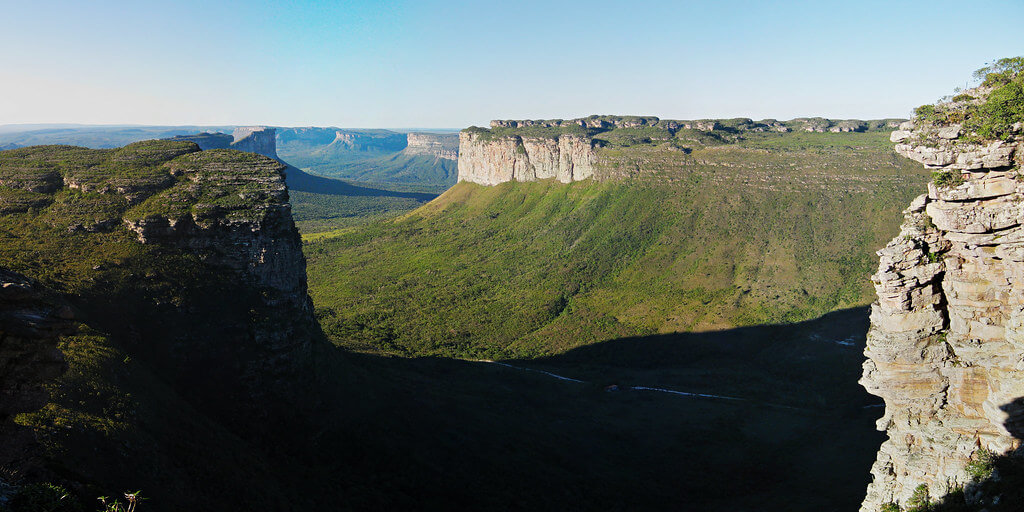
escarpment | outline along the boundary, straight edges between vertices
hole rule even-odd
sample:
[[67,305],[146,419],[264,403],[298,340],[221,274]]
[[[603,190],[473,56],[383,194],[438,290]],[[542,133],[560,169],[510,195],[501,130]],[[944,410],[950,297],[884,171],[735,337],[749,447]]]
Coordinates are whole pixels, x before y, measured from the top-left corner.
[[310,372],[319,331],[306,290],[305,262],[289,206],[283,164],[266,156],[227,149],[201,150],[195,143],[180,141],[145,141],[114,150],[94,150],[64,146],[38,146],[4,152],[0,160],[0,197],[6,213],[0,217],[5,230],[0,265],[9,266],[62,291],[65,299],[84,312],[87,325],[108,333],[132,355],[152,365],[161,376],[183,389],[221,389],[220,394],[208,394],[211,408],[230,403],[235,410],[263,414],[259,396],[286,391],[291,376]]
[[410,133],[407,133],[407,145],[403,152],[409,155],[424,155],[451,160],[457,160],[458,156],[459,138],[457,134]]
[[885,399],[885,413],[876,426],[888,433],[871,471],[873,477],[861,510],[873,512],[890,503],[906,507],[914,494],[926,493],[933,498],[964,493],[960,499],[981,506],[998,502],[998,498],[981,496],[968,468],[985,463],[990,454],[1003,455],[1018,449],[1024,430],[1024,286],[1024,185],[1020,177],[1024,140],[1019,122],[1004,123],[994,132],[990,106],[994,87],[987,84],[960,94],[950,101],[918,109],[917,117],[891,134],[897,152],[935,170],[927,193],[915,199],[907,210],[900,234],[881,250],[878,271],[872,278],[879,298],[872,308],[862,383],[869,392]]
[[495,120],[490,123],[490,128],[471,127],[460,132],[458,156],[459,180],[490,186],[511,181],[526,182],[552,178],[564,183],[590,179],[611,180],[632,177],[644,171],[653,160],[664,160],[664,155],[655,155],[658,151],[672,152],[672,159],[680,161],[695,149],[739,143],[751,135],[782,134],[793,132],[831,132],[835,133],[879,131],[895,128],[900,120],[890,119],[865,121],[855,120],[832,120],[821,118],[801,118],[785,121],[770,119],[755,121],[747,118],[692,120],[670,120],[649,116],[590,116],[586,118],[566,120]]
[[203,132],[195,135],[181,135],[168,139],[174,141],[195,142],[202,150],[217,149],[231,149],[263,155],[274,159],[278,159],[276,144],[276,129],[262,126],[249,126],[234,129],[233,134]]
[[594,174],[595,155],[592,140],[587,137],[572,135],[559,135],[553,138],[511,136],[489,139],[478,133],[464,131],[460,135],[460,143],[458,167],[458,180],[490,185],[511,181],[534,181],[539,179],[554,178],[564,183],[591,178]]

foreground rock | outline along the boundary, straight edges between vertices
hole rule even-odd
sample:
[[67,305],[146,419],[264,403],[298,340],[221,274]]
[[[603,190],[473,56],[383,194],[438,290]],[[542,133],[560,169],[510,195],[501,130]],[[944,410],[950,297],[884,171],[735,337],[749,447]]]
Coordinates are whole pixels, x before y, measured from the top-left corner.
[[[1020,446],[1024,413],[1019,397],[1024,395],[1024,184],[1019,175],[1022,158],[1022,137],[1010,133],[1001,140],[983,140],[954,124],[919,119],[904,124],[891,135],[897,152],[937,171],[927,193],[915,199],[906,212],[900,234],[881,250],[878,272],[872,277],[879,298],[872,308],[862,383],[868,391],[885,399],[885,413],[876,425],[890,436],[882,445],[872,469],[873,480],[860,510],[873,512],[892,502],[906,507],[913,493],[923,484],[934,499],[966,488],[967,502],[979,499],[970,492],[971,478],[966,467],[989,452],[1002,455]],[[982,101],[987,91],[980,88],[962,96],[970,101]]]

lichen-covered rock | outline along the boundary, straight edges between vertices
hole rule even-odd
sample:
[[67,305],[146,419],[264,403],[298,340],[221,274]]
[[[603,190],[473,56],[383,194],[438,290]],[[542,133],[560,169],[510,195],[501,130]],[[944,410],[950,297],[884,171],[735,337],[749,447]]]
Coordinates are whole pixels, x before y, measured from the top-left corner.
[[919,120],[903,124],[891,136],[897,152],[928,166],[947,179],[930,184],[928,194],[918,197],[907,211],[900,234],[879,252],[879,271],[872,277],[879,298],[872,308],[862,383],[869,392],[884,398],[886,410],[877,427],[889,433],[872,468],[873,479],[861,508],[862,512],[876,512],[886,503],[906,504],[917,486],[924,484],[935,498],[967,485],[971,479],[964,467],[984,449],[1000,454],[1016,448],[1021,442],[1010,431],[1024,419],[1024,412],[1011,404],[1024,394],[1024,235],[1020,226],[1024,220],[1024,183],[1017,181],[1022,140],[1014,137],[986,142],[957,125],[937,125]]

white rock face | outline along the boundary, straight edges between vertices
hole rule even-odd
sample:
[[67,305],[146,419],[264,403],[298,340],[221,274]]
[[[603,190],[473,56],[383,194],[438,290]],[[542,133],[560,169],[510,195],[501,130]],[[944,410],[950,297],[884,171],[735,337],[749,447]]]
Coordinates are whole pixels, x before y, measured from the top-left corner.
[[459,172],[458,181],[467,181],[485,185],[495,185],[510,181],[524,182],[553,178],[565,183],[592,178],[595,173],[596,156],[591,138],[574,135],[563,135],[556,138],[506,137],[485,138],[478,133],[463,131],[460,136],[458,167]]
[[403,152],[413,155],[427,155],[445,159],[454,160],[458,160],[458,154],[459,138],[457,134],[407,133],[407,145]]
[[891,136],[899,153],[964,180],[962,184],[940,187],[930,183],[928,194],[918,197],[906,211],[900,234],[880,251],[879,271],[872,277],[879,299],[872,307],[862,385],[885,400],[885,414],[876,424],[890,436],[878,453],[861,512],[877,512],[884,503],[894,502],[904,506],[918,484],[926,484],[932,497],[940,497],[970,482],[964,467],[984,449],[1003,454],[1021,443],[1008,429],[1016,429],[1019,437],[1024,411],[1014,401],[1024,395],[1024,232],[1024,183],[1017,180],[1021,158],[1021,139],[983,145],[963,143],[961,126],[931,127],[905,123]]
[[230,147],[235,150],[260,154],[274,159],[278,159],[276,151],[276,129],[262,126],[238,127],[233,132],[233,141]]

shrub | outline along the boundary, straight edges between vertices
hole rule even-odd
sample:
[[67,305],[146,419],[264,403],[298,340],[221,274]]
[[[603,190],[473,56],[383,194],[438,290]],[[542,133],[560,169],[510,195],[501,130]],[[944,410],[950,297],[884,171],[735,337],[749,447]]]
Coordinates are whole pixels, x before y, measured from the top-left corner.
[[973,74],[974,78],[983,81],[982,85],[987,86],[999,85],[1007,83],[1016,76],[1024,72],[1024,57],[1020,57],[1004,58],[1000,59],[988,66],[976,70]]
[[992,451],[985,449],[980,449],[975,455],[969,463],[964,468],[973,481],[978,482],[987,479],[992,476],[994,469],[995,455]]
[[902,512],[902,510],[898,504],[891,502],[882,505],[879,512]]
[[937,187],[955,187],[965,183],[961,173],[957,171],[935,171],[932,175],[933,181]]
[[915,489],[911,497],[907,502],[907,512],[927,512],[930,507],[930,500],[928,488],[926,484],[920,484]]
[[978,134],[983,137],[991,139],[997,139],[1002,138],[1010,133],[1013,124],[1024,120],[1024,76],[1018,75],[1014,80],[993,91],[985,102],[979,107],[979,114],[981,122],[977,129]]

